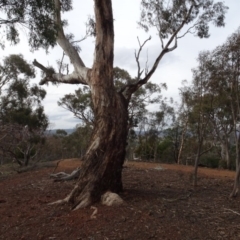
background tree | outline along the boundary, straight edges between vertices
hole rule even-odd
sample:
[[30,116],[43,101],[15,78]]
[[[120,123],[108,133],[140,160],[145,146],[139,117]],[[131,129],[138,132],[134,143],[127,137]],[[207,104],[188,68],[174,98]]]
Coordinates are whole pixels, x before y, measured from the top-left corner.
[[214,129],[213,133],[215,138],[221,145],[221,154],[220,152],[221,159],[221,163],[230,169],[232,164],[230,157],[230,137],[233,132],[233,124],[231,106],[231,101],[229,97],[230,92],[229,83],[226,75],[222,72],[226,65],[225,61],[222,56],[224,49],[222,46],[218,46],[211,54],[209,58],[210,58],[206,66],[205,71],[210,73],[208,86],[209,90],[208,91],[212,94],[213,98],[213,102],[211,123]]
[[[181,101],[180,105],[177,111],[176,110],[177,114],[175,128],[176,132],[175,136],[176,136],[175,141],[176,149],[175,147],[176,157],[176,162],[179,164],[183,163],[183,159],[182,154],[184,148],[184,144],[187,137],[187,135],[189,124],[189,115],[190,107],[187,103],[188,99],[188,94],[189,90],[187,86],[183,86],[183,87],[179,89],[180,93],[180,97]],[[184,84],[187,82],[185,81],[181,82]],[[187,163],[186,160],[185,163]]]
[[159,107],[159,111],[152,112],[148,112],[145,117],[141,123],[138,136],[138,143],[136,151],[138,157],[145,160],[157,161],[164,160],[162,156],[163,150],[166,150],[165,147],[168,147],[168,139],[164,143],[165,133],[165,129],[171,125],[174,120],[174,115],[175,113],[173,107],[169,104],[168,104],[166,98],[160,102]]
[[[239,148],[239,111],[240,107],[239,102],[239,42],[239,29],[231,35],[223,45],[218,47],[211,52],[206,52],[200,53],[198,61],[199,65],[193,72],[193,81],[191,86],[181,91],[182,96],[188,107],[188,114],[189,130],[191,134],[196,135],[198,144],[197,154],[206,143],[207,143],[216,145],[212,153],[215,154],[215,159],[219,158],[216,154],[216,150],[220,149],[220,156],[222,161],[216,160],[218,161],[217,166],[224,161],[227,168],[234,166],[234,163],[231,159],[231,148],[235,150],[235,159],[236,175],[234,189],[231,196],[236,196],[239,188]],[[195,170],[200,158],[196,158],[195,165]],[[207,149],[203,149],[204,154]]]
[[227,84],[226,90],[229,94],[228,99],[230,100],[228,102],[230,106],[232,118],[233,130],[235,138],[236,156],[236,175],[234,187],[231,196],[236,196],[238,192],[240,180],[240,158],[239,149],[240,151],[239,124],[240,109],[239,100],[239,91],[240,61],[240,50],[239,46],[240,40],[240,31],[239,29],[228,38],[226,43],[221,48],[221,60],[217,62],[224,63],[224,64],[218,65],[219,71],[218,77],[221,79],[223,76]]
[[58,101],[58,105],[71,112],[75,115],[74,116],[86,124],[89,124],[93,126],[94,122],[93,109],[91,98],[91,93],[88,87],[84,86],[83,88],[76,89],[74,94],[67,94],[62,98]]
[[213,99],[212,95],[208,93],[207,88],[208,81],[209,77],[208,73],[205,69],[206,58],[208,58],[209,54],[208,52],[204,52],[199,54],[198,63],[199,61],[199,66],[193,70],[193,85],[190,92],[188,92],[189,96],[188,99],[188,103],[192,108],[191,112],[189,117],[192,128],[192,132],[196,133],[197,139],[197,151],[195,159],[194,174],[194,186],[198,185],[197,184],[197,172],[200,159],[200,156],[208,151],[212,148],[212,143],[210,143],[210,148],[203,150],[204,139],[207,144],[206,138],[207,140],[207,135],[211,132],[210,121],[212,110],[212,105]]
[[[12,131],[7,134],[9,134],[8,138],[1,142],[1,148],[3,152],[9,152],[17,161],[21,165],[27,166],[30,159],[37,155],[38,149],[44,142],[44,135],[45,131],[48,126],[48,119],[44,112],[44,109],[41,103],[47,92],[36,85],[30,86],[29,81],[30,79],[35,77],[34,69],[25,61],[21,55],[11,55],[4,59],[4,66],[0,67],[4,70],[5,79],[9,78],[9,84],[6,86],[0,99],[0,117],[2,130],[6,131],[6,125],[7,126],[12,126]],[[11,127],[8,127],[7,129],[11,129]]]

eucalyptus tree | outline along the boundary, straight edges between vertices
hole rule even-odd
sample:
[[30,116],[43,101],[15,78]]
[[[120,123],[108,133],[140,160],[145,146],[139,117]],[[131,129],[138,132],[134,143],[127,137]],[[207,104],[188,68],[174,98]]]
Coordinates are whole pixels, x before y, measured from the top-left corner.
[[212,148],[212,142],[211,147],[203,150],[203,146],[204,142],[209,142],[211,141],[206,141],[208,136],[211,131],[210,119],[211,119],[213,97],[208,91],[209,73],[206,69],[206,65],[210,54],[209,52],[201,52],[198,58],[199,66],[193,70],[193,78],[192,85],[186,89],[186,92],[182,92],[182,96],[184,96],[184,101],[188,106],[188,116],[189,126],[192,133],[196,136],[197,148],[195,157],[194,172],[194,181],[193,183],[195,187],[197,184],[197,172],[200,159],[201,155],[202,155]]
[[7,152],[15,158],[20,165],[28,165],[30,159],[34,157],[37,153],[44,140],[44,133],[48,125],[48,119],[44,112],[44,109],[40,102],[45,98],[46,91],[36,85],[30,85],[29,80],[35,77],[35,72],[33,67],[25,61],[22,55],[10,55],[4,59],[3,64],[1,67],[4,80],[8,78],[8,84],[5,84],[0,100],[0,122],[1,120],[0,131],[3,133],[8,132],[7,136],[0,143],[0,147],[3,152]]
[[184,144],[187,136],[187,132],[189,127],[189,116],[190,106],[187,104],[188,102],[190,87],[186,85],[187,81],[186,80],[182,82],[183,86],[179,89],[180,93],[180,104],[177,111],[175,112],[177,113],[176,120],[175,128],[177,133],[176,132],[176,136],[180,135],[179,136],[179,141],[177,137],[176,137],[176,163],[180,164],[183,163],[182,159],[182,155],[184,148]]
[[[208,142],[213,140],[218,143],[221,142],[222,156],[226,161],[228,169],[231,163],[229,153],[229,139],[232,133],[235,137],[236,173],[234,188],[230,196],[236,196],[239,188],[240,176],[240,158],[239,151],[240,147],[239,128],[240,105],[239,103],[240,97],[239,93],[240,59],[240,34],[239,29],[231,35],[224,44],[218,47],[211,52],[207,52],[199,54],[199,67],[194,70],[194,84],[189,90],[189,96],[193,96],[194,91],[198,89],[196,96],[200,96],[199,101],[195,102],[191,100],[192,108],[190,112],[190,116],[194,117],[197,112],[198,119],[197,132],[200,147],[203,143],[204,137],[203,132],[211,130],[212,134],[207,136],[213,139],[207,139]],[[196,172],[197,160],[195,163],[195,174]]]
[[208,87],[210,93],[212,94],[213,98],[212,118],[210,119],[214,130],[213,133],[217,143],[221,143],[221,160],[226,163],[227,168],[230,169],[231,165],[230,152],[229,154],[230,148],[229,150],[230,144],[229,139],[233,132],[233,117],[231,107],[230,86],[229,77],[230,77],[226,71],[226,64],[224,56],[225,46],[219,46],[211,52],[211,55],[205,70],[210,73]]
[[[119,193],[122,189],[122,166],[124,161],[127,136],[128,116],[128,105],[133,94],[151,79],[164,55],[177,48],[178,39],[193,31],[201,38],[209,36],[209,24],[213,23],[218,27],[224,26],[224,17],[227,9],[222,1],[203,0],[163,1],[141,0],[142,10],[140,24],[146,31],[152,27],[156,28],[162,48],[159,52],[154,64],[144,73],[139,63],[139,56],[144,45],[147,41],[141,44],[136,58],[137,64],[137,77],[133,83],[124,85],[119,91],[115,89],[113,80],[114,42],[114,20],[111,0],[94,0],[94,6],[95,22],[93,23],[95,39],[95,50],[93,63],[91,68],[85,66],[84,62],[71,40],[64,32],[65,22],[62,18],[62,12],[71,10],[71,0],[56,0],[52,1],[46,0],[31,1],[3,0],[1,11],[5,11],[8,18],[16,16],[28,26],[29,32],[29,44],[34,49],[41,47],[53,46],[57,43],[63,50],[65,54],[69,57],[74,69],[71,73],[58,72],[34,60],[33,64],[42,70],[45,75],[39,83],[44,84],[50,82],[72,84],[81,84],[90,86],[95,122],[92,137],[82,165],[82,170],[78,181],[72,192],[63,200],[57,201],[57,203],[69,202],[73,204],[73,208],[76,209],[87,206],[100,199],[102,194],[108,191]],[[17,41],[16,25],[12,23],[10,32],[11,40]],[[14,12],[10,6],[17,6]]]
[[153,144],[153,151],[154,161],[156,161],[158,157],[158,146],[160,142],[161,136],[162,135],[163,135],[164,130],[168,128],[175,120],[175,112],[173,107],[168,103],[167,103],[166,99],[164,100],[162,100],[159,106],[159,111],[154,112],[150,115],[152,116],[150,120],[151,130],[155,130],[154,131],[156,134]]
[[69,111],[73,113],[74,116],[83,122],[88,125],[94,125],[94,119],[93,108],[91,98],[91,94],[90,89],[86,86],[82,87],[84,88],[80,88],[74,91],[76,92],[74,93],[67,94],[58,101],[58,105]]
[[236,156],[236,174],[234,186],[233,190],[231,194],[232,197],[237,195],[239,189],[240,179],[240,139],[239,135],[240,129],[239,130],[240,112],[240,97],[239,93],[240,75],[240,28],[230,36],[227,40],[223,47],[222,55],[222,59],[225,63],[224,67],[222,68],[219,73],[224,76],[228,84],[228,88],[232,117],[233,127],[233,131],[235,136]]
[[228,168],[232,167],[229,154],[229,139],[232,133],[235,137],[236,173],[234,188],[230,196],[236,196],[238,191],[240,178],[240,156],[239,152],[240,148],[239,127],[240,105],[239,85],[240,75],[240,29],[239,29],[231,35],[224,44],[216,48],[211,54],[211,58],[206,69],[209,74],[209,90],[214,98],[213,105],[213,113],[211,121],[214,127],[215,133],[222,146],[222,157],[226,158]]

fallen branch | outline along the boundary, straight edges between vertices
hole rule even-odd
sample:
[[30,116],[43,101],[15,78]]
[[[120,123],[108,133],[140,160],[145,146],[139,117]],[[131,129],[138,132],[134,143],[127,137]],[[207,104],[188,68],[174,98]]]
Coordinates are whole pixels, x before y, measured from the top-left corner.
[[80,174],[80,168],[76,168],[78,169],[73,170],[71,174],[68,174],[64,172],[60,172],[55,174],[50,174],[51,179],[52,178],[55,178],[54,181],[67,181],[78,178]]
[[173,202],[181,200],[185,200],[191,197],[192,193],[191,191],[190,193],[185,196],[181,196],[177,198],[171,199],[162,198],[164,201],[169,202]]
[[240,213],[230,209],[225,208],[223,209],[231,212],[240,216]]
[[96,219],[96,215],[98,211],[97,207],[91,206],[92,207],[90,208],[94,210],[91,216],[89,217],[92,219]]

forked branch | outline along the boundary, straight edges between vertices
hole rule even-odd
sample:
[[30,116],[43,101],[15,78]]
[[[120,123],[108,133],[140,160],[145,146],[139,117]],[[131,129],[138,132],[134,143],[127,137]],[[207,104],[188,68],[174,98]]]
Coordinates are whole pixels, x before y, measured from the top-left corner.
[[[189,9],[187,14],[183,21],[172,35],[167,42],[167,43],[164,47],[162,44],[163,49],[162,50],[156,59],[151,69],[150,70],[143,79],[138,79],[138,81],[137,82],[133,84],[129,84],[123,87],[120,91],[124,96],[127,100],[130,100],[132,94],[136,91],[143,85],[147,83],[152,76],[153,74],[156,70],[161,60],[165,54],[174,50],[177,48],[177,36],[178,34],[186,23],[190,16],[192,12],[194,6],[192,5]],[[139,62],[139,56],[142,50],[143,47],[147,40],[141,45],[140,43],[140,47],[138,52],[139,54],[135,54],[136,62],[137,60],[138,70],[138,77],[142,74]],[[173,42],[174,42],[174,46],[170,47]]]
[[33,61],[33,65],[37,67],[43,71],[45,75],[45,77],[41,80],[39,84],[42,85],[43,85],[49,82],[56,83],[76,84],[82,84],[86,85],[88,84],[87,82],[89,78],[90,69],[86,72],[85,73],[85,77],[80,77],[76,72],[66,75],[59,73],[55,73],[54,69],[52,68],[48,68],[39,63],[36,59]]
[[140,80],[142,74],[144,70],[141,70],[141,67],[139,59],[140,57],[141,52],[144,46],[147,42],[151,40],[151,35],[149,38],[145,40],[141,45],[141,43],[138,37],[137,36],[139,46],[139,50],[136,52],[135,50],[135,61],[136,59],[138,69],[137,74],[137,80]]

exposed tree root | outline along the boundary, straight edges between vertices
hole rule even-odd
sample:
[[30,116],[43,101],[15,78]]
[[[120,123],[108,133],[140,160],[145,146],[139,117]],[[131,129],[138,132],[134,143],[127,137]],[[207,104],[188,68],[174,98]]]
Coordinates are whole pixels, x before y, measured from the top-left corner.
[[[108,206],[118,206],[123,204],[124,202],[120,196],[118,194],[108,191],[102,195],[101,198],[101,204]],[[76,210],[90,206],[92,204],[92,200],[89,192],[88,192],[81,196],[81,199],[78,199],[77,204],[76,203],[72,210],[74,211]],[[78,187],[76,184],[75,186],[71,193],[65,198],[61,200],[58,200],[47,205],[62,205],[66,203],[72,202],[72,198],[73,199],[75,194],[78,189]],[[91,217],[97,213],[98,212],[93,212],[92,216]]]
[[68,202],[66,199],[67,198],[64,199],[55,201],[55,202],[48,203],[48,205],[62,205]]
[[67,181],[78,178],[80,174],[81,169],[80,168],[76,168],[78,169],[73,170],[71,174],[68,174],[64,172],[60,172],[55,174],[50,174],[51,179],[52,178],[55,178],[54,181]]
[[[90,192],[86,192],[85,194],[81,194],[81,198],[79,198],[76,200],[76,204],[74,205],[72,209],[73,211],[83,208],[90,206],[93,202],[90,195]],[[72,197],[75,193],[73,189],[72,195]]]
[[66,198],[59,200],[58,200],[54,202],[49,203],[48,205],[62,205],[66,203],[69,203],[71,198],[72,198],[75,191],[78,187],[76,184],[74,188],[72,191]]

